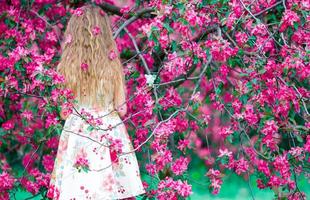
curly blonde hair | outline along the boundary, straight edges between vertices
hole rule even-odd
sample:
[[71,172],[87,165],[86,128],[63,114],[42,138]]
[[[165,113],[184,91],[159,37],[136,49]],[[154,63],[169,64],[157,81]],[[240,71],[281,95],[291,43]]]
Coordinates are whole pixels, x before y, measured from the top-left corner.
[[[58,72],[63,75],[66,81],[64,86],[72,90],[79,104],[107,106],[108,102],[107,101],[111,95],[117,99],[124,99],[124,92],[115,90],[124,89],[125,79],[122,69],[122,66],[116,44],[113,38],[110,21],[108,15],[101,10],[97,5],[87,4],[79,9],[79,14],[76,10],[69,20],[64,35],[66,41],[62,43],[62,54],[57,69]],[[115,51],[114,58],[111,58],[111,51]],[[104,98],[98,99],[97,94],[99,94]]]

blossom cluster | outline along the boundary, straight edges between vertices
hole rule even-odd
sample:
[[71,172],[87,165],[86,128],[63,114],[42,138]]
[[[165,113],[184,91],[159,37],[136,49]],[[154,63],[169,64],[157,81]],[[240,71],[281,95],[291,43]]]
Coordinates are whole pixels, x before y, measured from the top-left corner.
[[[250,177],[256,180],[255,188],[273,190],[276,197],[291,199],[305,199],[303,184],[298,184],[299,178],[310,179],[308,170],[310,158],[309,85],[310,5],[306,0],[268,1],[261,0],[253,1],[243,0],[221,1],[127,1],[126,5],[116,0],[94,0],[93,3],[103,4],[100,14],[105,15],[107,7],[118,8],[110,10],[113,31],[121,31],[116,39],[118,51],[107,49],[108,58],[113,60],[120,56],[124,64],[128,111],[124,121],[138,156],[142,157],[140,165],[150,176],[158,178],[158,183],[144,184],[148,196],[160,199],[185,199],[191,195],[191,180],[186,177],[201,164],[206,170],[204,178],[209,181],[213,194],[220,194],[226,171],[230,171],[245,179]],[[81,7],[86,1],[75,1],[35,0],[33,4],[15,0],[0,2],[0,35],[1,39],[0,46],[0,165],[4,167],[0,175],[0,199],[9,199],[10,193],[21,187],[33,195],[48,189],[48,183],[64,122],[60,117],[60,110],[66,115],[73,113],[73,102],[75,97],[70,89],[61,87],[66,81],[56,70],[61,51],[61,45],[70,45],[77,40],[70,35],[66,38],[62,38],[69,16],[80,17],[85,13]],[[123,152],[121,142],[107,136],[101,136],[110,142],[110,154],[112,161],[118,162],[118,154]],[[104,123],[83,109],[80,116],[90,125],[86,129],[95,130]],[[87,170],[90,164],[86,155],[79,155],[76,161],[77,168]],[[94,25],[92,32],[96,39],[100,37],[103,30]],[[20,163],[24,172],[23,177],[18,177],[19,172],[12,164]],[[52,185],[47,192],[49,199],[58,192]],[[81,62],[81,71],[87,71],[91,66]],[[112,130],[112,125],[106,129]]]

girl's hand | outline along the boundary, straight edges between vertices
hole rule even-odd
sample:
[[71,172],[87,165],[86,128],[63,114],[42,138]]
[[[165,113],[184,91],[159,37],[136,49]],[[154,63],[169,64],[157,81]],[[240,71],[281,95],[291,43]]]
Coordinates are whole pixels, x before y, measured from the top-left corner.
[[67,119],[69,114],[67,114],[69,113],[63,110],[61,110],[60,115],[60,117],[64,120],[66,120]]

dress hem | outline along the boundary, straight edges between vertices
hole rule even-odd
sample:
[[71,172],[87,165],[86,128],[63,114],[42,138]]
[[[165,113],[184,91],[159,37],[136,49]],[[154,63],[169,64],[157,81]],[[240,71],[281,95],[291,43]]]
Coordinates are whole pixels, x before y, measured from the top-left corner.
[[[129,196],[127,195],[125,195],[117,197],[117,199],[122,199],[126,198],[135,197],[139,195],[141,195],[147,192],[144,190],[143,190],[139,192],[134,194],[130,194]],[[116,199],[112,199],[110,200],[114,200]]]

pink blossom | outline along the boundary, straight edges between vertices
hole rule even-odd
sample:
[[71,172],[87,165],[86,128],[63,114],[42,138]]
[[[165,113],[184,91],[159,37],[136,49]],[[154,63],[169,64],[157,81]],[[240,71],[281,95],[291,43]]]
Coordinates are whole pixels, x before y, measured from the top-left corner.
[[97,36],[97,35],[101,34],[101,30],[99,26],[98,27],[97,25],[93,27],[92,30],[93,35]]
[[15,181],[14,177],[11,176],[8,172],[4,171],[0,174],[0,191],[3,191],[12,189],[14,187],[14,183]]
[[22,177],[20,180],[21,185],[29,192],[33,194],[37,194],[40,188],[39,184],[38,184],[35,182],[33,182],[25,177]]
[[46,171],[51,172],[53,170],[54,164],[54,157],[50,155],[45,155],[44,154],[42,163],[44,167],[46,170]]
[[263,160],[259,160],[258,163],[258,165],[257,166],[259,171],[263,172],[266,176],[270,176],[270,170],[267,162]]
[[2,124],[2,127],[3,129],[8,131],[9,130],[13,129],[14,127],[14,123],[12,119],[10,120],[8,120]]
[[183,139],[185,140],[179,140],[177,148],[181,151],[184,151],[187,147],[188,149],[189,145],[190,141],[187,139]]
[[235,34],[236,40],[239,46],[242,46],[247,42],[248,38],[247,34],[243,32],[238,32]]
[[130,11],[130,6],[127,5],[125,6],[124,7],[120,9],[120,11],[122,14],[126,13]]
[[145,167],[148,173],[152,175],[155,175],[157,173],[156,166],[157,165],[151,164],[146,164]]
[[70,34],[68,34],[65,38],[64,44],[70,44],[72,41],[72,35]]
[[104,10],[102,9],[101,8],[99,12],[101,16],[105,16],[106,14]]
[[84,12],[82,8],[78,8],[74,10],[73,13],[73,14],[77,16],[81,16],[85,13]]
[[87,71],[89,66],[88,65],[88,64],[83,62],[82,64],[81,62],[81,68],[83,71]]
[[305,142],[304,147],[305,151],[309,153],[310,151],[310,135],[308,135],[306,139],[306,144]]
[[31,110],[24,110],[22,114],[20,115],[24,118],[28,120],[26,121],[31,121],[33,118],[33,114]]
[[80,171],[81,169],[88,170],[89,166],[89,162],[86,155],[86,152],[82,149],[78,154],[75,159],[74,166],[75,167]]
[[59,143],[58,138],[59,137],[55,136],[50,138],[49,138],[46,143],[47,147],[50,148],[57,149],[58,147],[58,141]]
[[110,60],[114,60],[117,56],[116,52],[113,50],[110,51],[108,56]]
[[36,160],[37,158],[38,160],[38,154],[34,152],[28,152],[30,153],[26,153],[23,158],[22,161],[22,163],[25,168],[30,170],[33,166],[33,165]]
[[186,169],[187,171],[187,167],[189,163],[189,160],[186,156],[185,158],[181,156],[180,158],[175,160],[171,167],[172,171],[177,175],[181,175]]
[[225,139],[225,138],[233,133],[233,132],[230,127],[221,127],[219,131],[218,132],[219,135]]
[[168,108],[173,106],[177,106],[181,105],[182,101],[181,97],[180,96],[177,92],[173,87],[170,87],[167,91],[165,95],[162,99],[159,100],[159,103],[162,105],[164,110],[168,109]]
[[213,189],[212,193],[216,195],[217,194],[218,194],[221,188],[221,186],[223,182],[221,178],[221,174],[219,170],[215,170],[212,168],[211,167],[205,175],[210,178],[211,184],[212,185],[210,185]]
[[45,128],[49,128],[50,126],[55,125],[59,122],[57,117],[56,114],[52,113],[54,114],[48,113],[47,116],[45,123]]
[[248,171],[249,169],[249,165],[248,161],[243,158],[240,159],[236,161],[235,162],[235,171],[239,176],[242,173],[244,173]]
[[232,156],[232,152],[230,150],[229,152],[227,148],[223,149],[219,149],[219,153],[218,157],[228,156],[228,157]]
[[58,188],[53,184],[52,183],[48,189],[46,196],[49,198],[54,199],[52,198],[59,199],[60,193]]
[[273,187],[280,187],[278,186],[282,185],[282,183],[281,178],[276,176],[277,175],[272,175],[269,180],[267,184],[268,186]]
[[299,16],[293,11],[289,9],[287,9],[284,14],[282,18],[282,23],[280,27],[280,31],[282,32],[286,30],[288,26],[293,27],[294,27],[294,23],[298,23],[300,20]]

